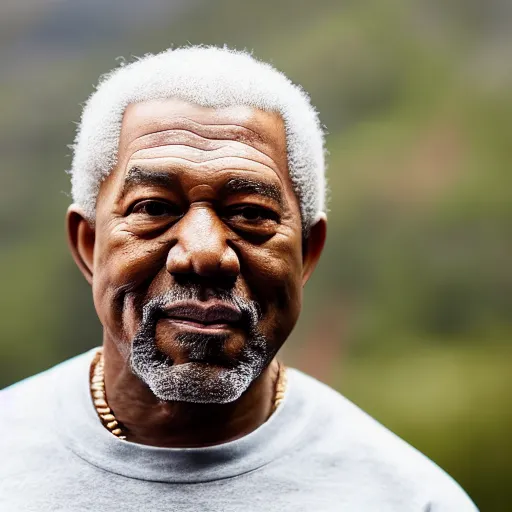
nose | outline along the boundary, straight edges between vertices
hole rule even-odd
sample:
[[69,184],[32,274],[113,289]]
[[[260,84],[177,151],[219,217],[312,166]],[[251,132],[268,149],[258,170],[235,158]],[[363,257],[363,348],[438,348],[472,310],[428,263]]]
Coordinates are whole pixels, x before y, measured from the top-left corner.
[[174,243],[169,252],[166,263],[167,272],[174,275],[193,274],[203,277],[214,278],[234,278],[240,274],[240,264],[238,256],[233,248],[228,244],[228,240],[226,227],[213,209],[207,206],[199,205],[194,205],[177,224]]

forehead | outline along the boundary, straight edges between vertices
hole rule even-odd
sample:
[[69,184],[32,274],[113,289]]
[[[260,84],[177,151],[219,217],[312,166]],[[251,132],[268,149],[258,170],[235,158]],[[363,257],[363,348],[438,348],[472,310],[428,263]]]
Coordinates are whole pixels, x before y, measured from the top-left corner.
[[175,99],[163,99],[131,104],[126,109],[122,123],[118,155],[119,165],[134,157],[147,155],[158,157],[158,149],[174,145],[196,149],[203,153],[211,151],[236,155],[244,154],[270,164],[282,179],[288,177],[286,143],[284,123],[280,115],[273,112],[269,112],[246,106],[236,106],[217,108],[204,107]]

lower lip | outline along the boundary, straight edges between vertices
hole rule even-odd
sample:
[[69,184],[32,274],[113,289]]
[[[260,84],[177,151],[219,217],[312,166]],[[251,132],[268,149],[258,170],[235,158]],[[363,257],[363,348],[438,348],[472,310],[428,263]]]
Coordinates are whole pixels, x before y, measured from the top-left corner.
[[205,324],[188,320],[167,318],[166,321],[177,327],[185,330],[199,332],[207,334],[208,333],[215,333],[217,334],[224,331],[230,331],[233,329],[233,325],[227,323],[211,324]]

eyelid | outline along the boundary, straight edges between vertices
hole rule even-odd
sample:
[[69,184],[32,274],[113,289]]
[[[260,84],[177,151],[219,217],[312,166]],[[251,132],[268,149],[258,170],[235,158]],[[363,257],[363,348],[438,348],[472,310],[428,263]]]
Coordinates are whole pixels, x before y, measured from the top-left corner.
[[281,217],[279,213],[275,211],[275,209],[265,206],[259,204],[251,203],[242,203],[238,204],[231,205],[225,208],[225,212],[234,212],[241,211],[245,209],[253,209],[265,211],[268,216],[267,220],[271,220],[276,222],[280,222]]
[[227,205],[224,209],[231,210],[242,209],[247,208],[262,209],[260,210],[274,211],[274,209],[266,205],[261,204],[257,203],[234,203],[236,204]]
[[173,208],[179,209],[180,208],[178,204],[174,202],[160,198],[149,197],[147,198],[143,198],[133,201],[129,206],[125,214],[127,216],[133,213],[136,207],[142,205],[152,203],[162,203],[167,205]]

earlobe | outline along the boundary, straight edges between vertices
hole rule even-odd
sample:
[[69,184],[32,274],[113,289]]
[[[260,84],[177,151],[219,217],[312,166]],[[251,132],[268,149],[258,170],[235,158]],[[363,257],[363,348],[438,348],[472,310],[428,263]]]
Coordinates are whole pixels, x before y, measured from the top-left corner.
[[327,224],[327,219],[325,213],[321,213],[316,221],[311,228],[308,237],[304,242],[303,253],[303,275],[302,284],[304,286],[312,274],[319,260],[326,240]]
[[93,262],[95,238],[95,232],[94,227],[90,224],[82,210],[78,205],[72,204],[68,209],[66,217],[66,223],[68,243],[73,258],[78,267],[88,282],[92,285],[93,275]]

